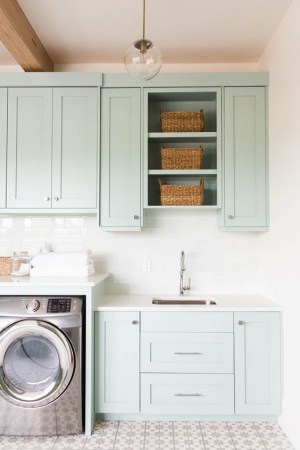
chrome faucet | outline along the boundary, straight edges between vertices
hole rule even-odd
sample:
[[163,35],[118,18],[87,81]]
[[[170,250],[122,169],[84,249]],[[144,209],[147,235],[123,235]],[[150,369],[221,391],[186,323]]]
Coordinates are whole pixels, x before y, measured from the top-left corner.
[[180,296],[183,296],[185,290],[190,290],[191,280],[189,277],[189,284],[185,286],[184,285],[184,273],[186,269],[185,268],[185,256],[184,251],[181,252],[180,265],[180,291],[179,289]]

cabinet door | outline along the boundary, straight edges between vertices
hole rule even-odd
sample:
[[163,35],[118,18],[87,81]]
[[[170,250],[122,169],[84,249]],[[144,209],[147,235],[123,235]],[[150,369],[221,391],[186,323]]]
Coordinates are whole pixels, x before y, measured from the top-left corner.
[[53,161],[52,184],[52,208],[97,208],[97,186],[98,122],[98,89],[93,87],[85,88],[53,88]]
[[95,384],[96,382],[95,404],[96,412],[101,413],[139,413],[139,312],[97,312],[95,315],[95,333],[96,335],[95,346],[96,355],[95,360]]
[[280,414],[281,408],[281,318],[279,312],[243,312],[234,314],[235,338],[235,414],[247,414],[276,415]]
[[140,88],[124,89],[116,88],[112,89],[103,89],[101,96],[101,212],[100,225],[104,227],[137,228],[141,226],[141,147],[140,92]]
[[51,208],[51,157],[52,135],[52,88],[8,88],[8,139],[7,162],[7,208]]
[[225,91],[224,124],[225,135],[224,140],[224,195],[223,226],[228,227],[263,227],[268,226],[267,217],[267,177],[266,172],[267,168],[266,157],[266,116],[265,87],[227,87]]
[[0,88],[0,208],[5,208],[6,204],[6,153],[7,131],[7,88]]

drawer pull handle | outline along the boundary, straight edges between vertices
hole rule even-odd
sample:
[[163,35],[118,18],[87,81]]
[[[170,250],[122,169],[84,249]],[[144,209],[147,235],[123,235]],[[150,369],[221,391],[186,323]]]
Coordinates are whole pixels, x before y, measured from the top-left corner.
[[132,323],[133,325],[137,325],[138,323],[138,321],[137,320],[133,320]]
[[188,394],[178,393],[176,394],[174,394],[174,396],[181,397],[203,397],[203,394],[196,393],[192,394]]
[[245,325],[245,322],[241,320],[239,322],[238,320],[238,325]]
[[175,355],[203,355],[203,353],[199,352],[174,352]]

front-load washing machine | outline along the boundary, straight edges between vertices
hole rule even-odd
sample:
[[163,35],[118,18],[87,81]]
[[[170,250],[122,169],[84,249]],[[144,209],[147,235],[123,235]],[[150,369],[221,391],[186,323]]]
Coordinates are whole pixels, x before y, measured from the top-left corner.
[[0,434],[9,435],[35,436],[46,435],[76,434],[82,432],[82,403],[83,399],[82,388],[82,315],[83,300],[79,297],[37,296],[0,296]]

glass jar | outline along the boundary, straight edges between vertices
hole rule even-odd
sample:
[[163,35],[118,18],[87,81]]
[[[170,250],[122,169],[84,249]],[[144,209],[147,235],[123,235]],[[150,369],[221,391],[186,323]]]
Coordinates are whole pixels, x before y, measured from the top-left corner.
[[29,275],[31,266],[30,261],[31,259],[27,251],[23,251],[19,252],[13,252],[13,256],[11,258],[11,275],[14,276],[22,276]]

